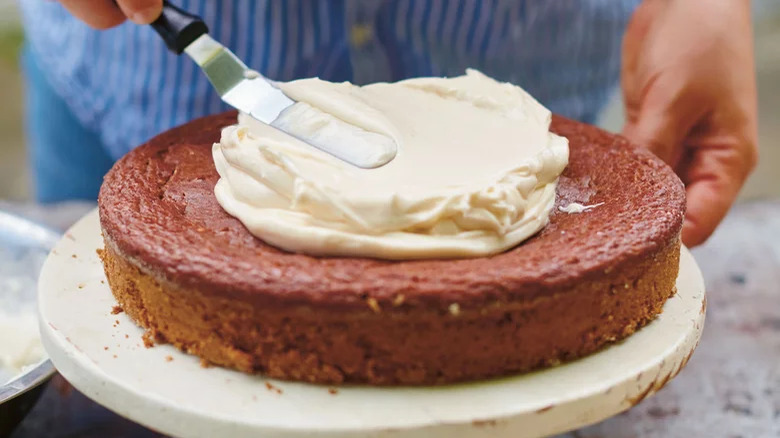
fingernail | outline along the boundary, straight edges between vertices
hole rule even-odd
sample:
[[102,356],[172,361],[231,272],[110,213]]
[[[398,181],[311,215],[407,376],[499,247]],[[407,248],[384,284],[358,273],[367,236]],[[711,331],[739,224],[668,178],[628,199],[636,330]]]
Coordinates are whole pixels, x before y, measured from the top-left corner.
[[135,12],[129,17],[131,21],[137,24],[149,24],[158,18],[160,12],[159,8],[155,7],[152,7],[144,9]]

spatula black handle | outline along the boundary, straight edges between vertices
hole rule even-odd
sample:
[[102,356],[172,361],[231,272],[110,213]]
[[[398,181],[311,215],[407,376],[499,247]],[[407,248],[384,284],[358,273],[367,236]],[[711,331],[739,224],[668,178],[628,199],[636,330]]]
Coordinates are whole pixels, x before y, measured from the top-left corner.
[[177,54],[181,54],[185,48],[201,36],[208,33],[208,28],[202,18],[181,9],[164,0],[162,13],[158,19],[154,21],[151,25],[163,39],[170,50]]

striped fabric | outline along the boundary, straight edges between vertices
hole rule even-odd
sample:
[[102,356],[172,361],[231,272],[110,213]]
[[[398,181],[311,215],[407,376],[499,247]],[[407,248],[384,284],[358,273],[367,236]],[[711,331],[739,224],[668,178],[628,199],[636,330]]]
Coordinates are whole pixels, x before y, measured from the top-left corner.
[[[449,76],[461,74],[471,66],[499,79],[519,84],[557,113],[592,122],[617,81],[619,72],[619,50],[625,25],[638,0],[203,0],[180,0],[173,3],[202,16],[209,25],[212,34],[253,67],[277,81],[317,75],[326,80],[365,83],[428,75]],[[106,32],[93,31],[68,15],[62,6],[50,0],[20,0],[31,51],[48,74],[48,78],[85,126],[97,131],[111,155],[116,158],[157,133],[197,117],[226,109],[191,60],[170,54],[152,28],[126,24]]]

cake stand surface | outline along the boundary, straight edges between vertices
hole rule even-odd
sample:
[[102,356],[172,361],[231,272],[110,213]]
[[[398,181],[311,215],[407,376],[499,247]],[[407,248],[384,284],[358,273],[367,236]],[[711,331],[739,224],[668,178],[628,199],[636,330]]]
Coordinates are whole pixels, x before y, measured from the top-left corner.
[[102,246],[98,215],[94,210],[68,231],[45,262],[39,283],[39,306],[43,344],[60,373],[84,394],[119,414],[166,434],[183,437],[229,436],[234,437],[541,437],[594,423],[624,411],[660,389],[685,366],[699,340],[705,316],[706,300],[701,273],[688,250],[683,248],[676,295],[668,300],[660,317],[628,339],[583,359],[534,373],[475,383],[430,387],[383,388],[358,386],[331,387],[279,381],[214,367],[203,368],[199,360],[165,344],[144,348],[143,333],[124,313],[112,314],[116,303],[108,287],[96,250]]

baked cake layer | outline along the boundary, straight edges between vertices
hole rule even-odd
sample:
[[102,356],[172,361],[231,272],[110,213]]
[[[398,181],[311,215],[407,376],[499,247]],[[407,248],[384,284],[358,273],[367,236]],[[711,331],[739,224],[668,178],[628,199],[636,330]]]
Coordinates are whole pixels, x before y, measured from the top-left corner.
[[111,290],[129,315],[159,341],[171,343],[212,363],[279,378],[324,383],[357,382],[376,384],[433,384],[484,378],[529,370],[585,355],[626,336],[656,316],[673,290],[679,262],[679,236],[684,210],[684,188],[672,171],[654,156],[603,130],[556,117],[551,129],[570,139],[570,163],[559,182],[557,203],[604,204],[577,215],[554,210],[547,228],[516,248],[493,257],[453,260],[388,261],[335,257],[320,258],[284,252],[259,241],[219,207],[212,191],[218,177],[211,158],[211,144],[219,139],[220,128],[235,121],[235,112],[201,119],[163,134],[121,159],[107,175],[99,199],[101,222],[106,242],[103,258]]

